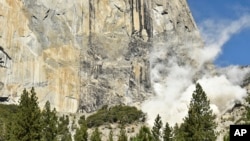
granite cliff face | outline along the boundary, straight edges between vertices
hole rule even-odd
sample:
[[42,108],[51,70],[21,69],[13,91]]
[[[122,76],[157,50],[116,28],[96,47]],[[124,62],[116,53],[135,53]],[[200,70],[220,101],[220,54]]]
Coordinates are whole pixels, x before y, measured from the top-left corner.
[[[194,47],[201,47],[202,43],[198,31],[187,4],[185,0],[96,0],[59,0],[55,1],[41,0],[0,0],[0,47],[0,95],[5,96],[10,95],[12,99],[16,100],[24,88],[35,87],[41,106],[48,100],[58,111],[71,112],[82,111],[91,112],[105,105],[110,105],[122,103],[132,105],[140,102],[154,94],[151,85],[150,69],[155,66],[150,62],[150,52],[153,48],[167,42],[173,49],[183,44],[183,41],[190,41],[195,42]],[[163,59],[160,55],[158,60],[160,63]],[[190,57],[190,63],[194,63]]]

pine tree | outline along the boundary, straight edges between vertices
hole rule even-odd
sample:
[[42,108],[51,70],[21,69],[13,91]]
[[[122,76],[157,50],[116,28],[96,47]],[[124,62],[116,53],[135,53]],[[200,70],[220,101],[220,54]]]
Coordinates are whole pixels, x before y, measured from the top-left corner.
[[56,111],[54,108],[53,111],[51,111],[50,106],[50,104],[48,100],[45,105],[44,110],[42,112],[42,118],[43,128],[42,132],[43,138],[44,141],[52,141],[56,140],[57,132],[58,119],[56,115]]
[[6,124],[3,119],[0,118],[0,141],[4,141],[5,139],[6,125]]
[[151,133],[149,128],[145,126],[142,126],[139,131],[139,132],[135,137],[130,140],[132,141],[154,141],[154,139]]
[[76,133],[74,137],[75,141],[87,141],[88,139],[87,124],[84,116],[82,116],[79,121],[78,124],[79,122],[80,128],[77,128]]
[[120,130],[120,133],[118,137],[118,141],[128,141],[128,136],[127,138],[126,132],[123,126]]
[[153,137],[154,137],[154,141],[160,141],[161,137],[161,129],[163,124],[162,123],[161,117],[158,115],[160,114],[158,114],[155,120],[154,125],[151,131],[152,131]]
[[207,97],[200,84],[196,84],[196,89],[193,93],[188,112],[188,116],[184,118],[184,123],[181,125],[180,130],[183,134],[185,141],[212,141],[216,140],[216,137],[214,129],[216,128],[215,117],[212,112],[210,108],[210,102],[207,98]]
[[30,93],[24,89],[22,94],[20,100],[17,113],[16,116],[16,120],[14,121],[13,122],[10,133],[10,140],[16,141],[14,140],[23,141],[40,141],[41,139],[41,131],[42,127],[41,122],[41,113],[39,108],[38,105],[36,94],[34,88],[32,88]]
[[68,115],[64,116],[63,114],[63,116],[59,118],[58,129],[57,127],[58,131],[57,131],[59,138],[59,140],[64,141],[69,141],[73,140],[71,138],[71,134],[70,134],[68,126],[69,126],[69,119]]
[[67,133],[66,134],[62,136],[60,141],[72,141],[71,134],[69,132]]
[[1,104],[0,102],[0,141],[2,141],[9,140],[8,136],[8,132],[10,128],[8,127],[11,127],[10,123],[12,123],[15,119],[14,115],[16,114],[18,106],[16,105],[11,105]]
[[[5,136],[7,141],[13,141],[15,137],[14,136],[14,130],[16,127],[15,128],[15,123],[14,122],[10,122],[12,121],[14,120],[11,120],[11,121],[8,121],[7,123],[6,130],[7,128],[6,132],[6,136]],[[15,118],[15,116],[12,117]]]
[[172,141],[172,130],[168,123],[167,124],[166,122],[165,127],[163,131],[163,141]]
[[94,131],[91,136],[90,140],[93,141],[101,141],[101,136],[99,131],[97,127],[96,127]]
[[113,133],[112,128],[109,133],[109,140],[107,141],[113,141]]
[[184,136],[183,138],[184,135],[182,134],[184,134],[182,130],[181,131],[181,127],[179,127],[177,123],[176,123],[174,127],[173,126],[172,135],[172,141],[185,141]]

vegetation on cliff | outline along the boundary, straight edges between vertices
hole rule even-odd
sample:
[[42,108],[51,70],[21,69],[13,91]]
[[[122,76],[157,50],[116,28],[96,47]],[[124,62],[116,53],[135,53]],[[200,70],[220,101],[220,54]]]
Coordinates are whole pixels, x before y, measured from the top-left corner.
[[34,88],[32,88],[30,92],[30,93],[24,89],[20,99],[17,112],[14,116],[15,116],[15,120],[13,120],[10,124],[11,127],[8,134],[7,139],[12,140],[26,141],[29,140],[36,141],[40,141],[42,138],[42,128],[43,130],[42,123],[41,112],[38,106],[38,104],[36,94],[34,90]]
[[63,116],[58,120],[55,109],[51,110],[50,107],[50,103],[46,102],[44,109],[41,111],[38,105],[38,101],[35,91],[33,87],[30,92],[24,89],[19,102],[19,105],[0,105],[0,124],[1,128],[0,137],[0,141],[39,141],[51,141],[60,140],[71,141],[71,135],[68,129],[69,120]]
[[190,103],[187,117],[184,118],[184,123],[180,125],[179,132],[181,132],[181,136],[182,140],[189,141],[194,141],[203,140],[212,141],[216,140],[216,135],[214,130],[216,127],[215,119],[215,115],[213,115],[212,111],[210,108],[210,102],[207,98],[206,94],[203,90],[200,84],[196,84],[196,89],[193,93],[192,98]]
[[[93,114],[85,118],[85,116],[81,116],[77,124],[71,122],[69,116],[65,115],[58,117],[55,109],[50,109],[50,103],[46,102],[43,110],[39,109],[35,90],[32,88],[30,92],[24,90],[21,96],[20,103],[19,105],[0,105],[0,141],[10,140],[11,141],[17,140],[24,141],[30,140],[34,141],[38,140],[45,141],[49,140],[54,141],[60,140],[61,141],[68,141],[72,140],[72,132],[68,129],[75,130],[74,139],[76,141],[101,141],[103,134],[98,127],[102,125],[108,125],[116,123],[120,126],[120,133],[115,137],[120,141],[155,141],[159,140],[168,141],[188,141],[205,140],[212,141],[216,140],[216,133],[214,130],[216,127],[215,118],[210,107],[210,102],[207,97],[201,86],[198,83],[191,99],[187,116],[184,119],[182,124],[172,127],[166,122],[164,126],[159,114],[155,119],[154,125],[151,129],[145,126],[141,126],[138,133],[133,136],[129,136],[126,127],[126,125],[136,122],[144,122],[146,119],[146,115],[141,111],[133,107],[119,105],[112,107],[105,106]],[[115,140],[112,127],[106,140],[112,141]],[[248,124],[249,120],[249,108],[246,108],[246,112],[245,119]],[[229,139],[228,133],[224,138],[225,141]],[[91,127],[93,132],[87,132]],[[73,124],[78,126],[73,129]],[[250,101],[248,96],[247,101],[248,103]]]
[[2,141],[6,140],[7,132],[8,129],[9,131],[10,126],[9,126],[11,121],[14,121],[14,114],[16,114],[18,109],[18,106],[16,105],[8,105],[0,104],[0,141]]
[[74,137],[75,141],[87,141],[88,139],[88,135],[87,128],[88,130],[85,118],[85,116],[83,116],[79,119],[78,123],[80,127],[76,129],[76,133]]
[[134,107],[118,105],[110,108],[107,107],[109,106],[105,106],[99,110],[94,114],[88,117],[86,121],[87,121],[87,125],[89,128],[111,123],[130,124],[136,121],[145,121],[146,115],[140,110]]

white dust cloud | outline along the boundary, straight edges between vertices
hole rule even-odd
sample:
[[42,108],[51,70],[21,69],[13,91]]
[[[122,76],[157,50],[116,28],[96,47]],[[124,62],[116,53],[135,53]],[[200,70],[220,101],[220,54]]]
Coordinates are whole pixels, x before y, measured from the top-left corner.
[[229,81],[236,85],[242,85],[242,83],[245,77],[250,71],[250,67],[246,67],[232,66],[227,66],[229,67],[219,68],[218,67],[218,72],[219,74],[223,74],[227,77]]
[[202,34],[206,42],[205,47],[202,48],[203,44],[199,41],[195,40],[197,38],[195,33],[187,34],[182,37],[170,33],[169,38],[164,44],[156,43],[153,50],[151,52],[151,78],[153,87],[156,95],[143,103],[142,106],[142,110],[148,114],[148,123],[152,125],[158,113],[162,118],[163,122],[169,122],[170,126],[176,123],[181,123],[187,114],[188,108],[195,86],[195,82],[199,82],[210,100],[211,106],[215,114],[219,115],[232,106],[237,101],[242,101],[246,94],[246,90],[239,86],[244,78],[245,75],[250,72],[250,68],[241,68],[236,66],[232,66],[225,68],[221,68],[217,70],[209,63],[214,61],[221,52],[223,45],[235,34],[246,28],[250,27],[250,20],[249,16],[242,16],[242,17],[234,21],[221,22],[207,21],[202,24],[201,29]]
[[201,24],[200,29],[201,32],[203,37],[206,42],[206,45],[203,51],[203,55],[205,55],[209,53],[206,52],[211,52],[208,57],[207,60],[215,60],[217,56],[221,53],[223,45],[228,41],[229,41],[232,36],[238,33],[244,29],[249,28],[250,26],[250,17],[249,15],[245,15],[243,16],[237,20],[233,21],[226,20],[224,21],[219,21],[207,20],[203,23]]

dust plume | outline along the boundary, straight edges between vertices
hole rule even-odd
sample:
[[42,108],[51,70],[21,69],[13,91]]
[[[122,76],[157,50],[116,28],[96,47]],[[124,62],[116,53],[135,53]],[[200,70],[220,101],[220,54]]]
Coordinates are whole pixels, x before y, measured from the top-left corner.
[[225,68],[215,68],[212,63],[221,52],[224,44],[235,34],[246,28],[250,27],[250,20],[249,16],[243,16],[235,21],[220,22],[216,21],[216,22],[210,20],[206,21],[200,26],[203,37],[205,40],[205,48],[203,43],[197,39],[197,31],[183,34],[181,37],[172,32],[167,33],[169,38],[163,43],[155,43],[152,51],[150,60],[151,64],[151,78],[154,91],[156,95],[146,101],[142,105],[142,110],[148,114],[148,123],[152,125],[158,113],[162,118],[163,122],[169,122],[170,126],[176,123],[181,123],[186,115],[193,91],[194,91],[196,82],[200,83],[210,100],[211,106],[215,114],[219,115],[232,106],[237,101],[242,101],[246,94],[246,90],[239,86],[241,83],[245,75],[250,72],[250,69],[243,69],[236,66],[232,66]]

